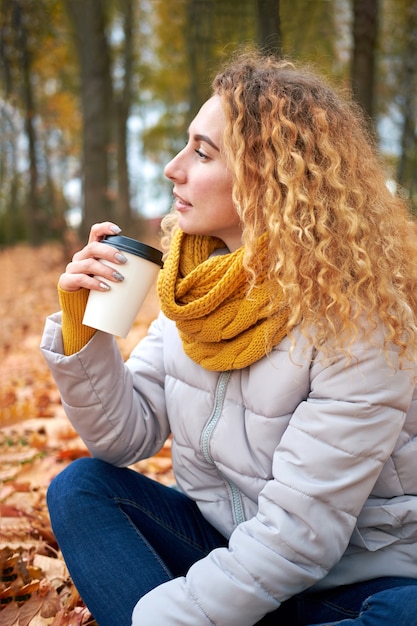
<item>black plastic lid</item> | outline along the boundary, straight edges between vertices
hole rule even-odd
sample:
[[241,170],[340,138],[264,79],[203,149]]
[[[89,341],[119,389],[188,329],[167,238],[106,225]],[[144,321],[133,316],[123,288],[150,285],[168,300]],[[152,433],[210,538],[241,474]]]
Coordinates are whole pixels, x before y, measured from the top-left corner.
[[107,235],[102,241],[102,243],[108,244],[113,246],[120,250],[133,254],[157,264],[161,267],[163,267],[163,263],[162,259],[163,253],[159,250],[148,245],[128,237],[120,235]]

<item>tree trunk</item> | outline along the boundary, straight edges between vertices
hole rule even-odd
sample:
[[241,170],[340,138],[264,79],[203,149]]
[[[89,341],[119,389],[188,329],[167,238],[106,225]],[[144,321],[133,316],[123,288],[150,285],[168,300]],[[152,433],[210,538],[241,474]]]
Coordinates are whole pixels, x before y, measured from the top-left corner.
[[406,42],[404,58],[404,70],[401,89],[402,99],[402,115],[403,121],[401,141],[401,153],[398,166],[397,176],[401,185],[407,187],[411,197],[415,193],[416,189],[415,175],[416,169],[415,165],[417,157],[417,137],[416,130],[417,118],[416,114],[417,92],[417,70],[416,66],[417,50],[417,1],[407,5],[406,14],[406,25],[405,32]]
[[3,103],[0,107],[0,126],[2,129],[2,134],[0,137],[0,202],[3,214],[1,217],[1,226],[0,237],[3,244],[10,245],[18,239],[19,234],[19,224],[18,216],[20,211],[18,194],[20,183],[18,168],[18,148],[17,144],[19,133],[13,122],[13,116],[9,116],[6,110],[6,105]]
[[20,1],[14,0],[13,5],[13,21],[16,32],[16,38],[20,52],[19,60],[22,77],[22,101],[24,109],[25,128],[28,144],[29,168],[29,187],[27,205],[27,216],[28,238],[32,245],[39,245],[40,241],[40,214],[38,180],[38,172],[36,150],[36,133],[34,123],[35,111],[32,84],[31,83],[31,56],[29,51],[27,34],[23,17],[23,13]]
[[112,147],[112,87],[109,50],[105,32],[106,26],[105,3],[100,0],[66,0],[66,6],[74,27],[81,72],[81,95],[83,119],[83,151],[84,155],[83,174],[84,213],[81,229],[81,237],[86,237],[93,223],[113,219],[113,204],[110,191],[110,167],[109,163]]
[[123,60],[124,77],[123,86],[116,100],[117,120],[117,177],[118,189],[116,201],[116,219],[118,224],[125,232],[129,231],[132,221],[130,197],[129,172],[128,165],[127,125],[130,111],[132,96],[133,56],[133,30],[132,25],[134,21],[134,14],[132,0],[121,0],[123,16],[124,45],[122,62]]
[[259,26],[258,31],[258,42],[260,46],[265,53],[281,56],[281,41],[280,18],[280,0],[258,0],[258,22]]
[[189,61],[190,73],[189,106],[189,118],[194,117],[203,103],[210,94],[209,81],[212,59],[214,5],[213,0],[188,0],[187,5],[187,22],[186,33],[187,57]]
[[374,115],[374,98],[376,46],[378,30],[378,0],[353,0],[353,47],[352,70],[352,88],[354,96],[357,101],[362,107],[369,119],[369,123],[372,128]]

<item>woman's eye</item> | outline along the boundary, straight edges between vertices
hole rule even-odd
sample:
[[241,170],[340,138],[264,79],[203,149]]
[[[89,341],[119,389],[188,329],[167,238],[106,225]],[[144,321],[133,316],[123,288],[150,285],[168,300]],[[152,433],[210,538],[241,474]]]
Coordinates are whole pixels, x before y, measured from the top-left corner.
[[206,154],[204,154],[201,150],[197,149],[195,149],[195,153],[201,158],[203,159],[207,159],[208,158]]

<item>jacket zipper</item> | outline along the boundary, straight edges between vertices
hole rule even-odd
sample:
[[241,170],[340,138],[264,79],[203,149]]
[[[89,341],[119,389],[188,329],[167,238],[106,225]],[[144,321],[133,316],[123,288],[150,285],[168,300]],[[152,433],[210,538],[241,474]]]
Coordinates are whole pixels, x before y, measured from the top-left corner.
[[[211,417],[204,427],[201,440],[202,450],[205,460],[213,465],[214,463],[209,451],[209,444],[212,433],[220,417],[224,401],[226,389],[231,375],[230,371],[221,372],[219,378],[216,390],[214,408]],[[245,520],[240,493],[235,484],[222,474],[223,479],[229,487],[232,498],[232,506],[235,520],[238,525]]]

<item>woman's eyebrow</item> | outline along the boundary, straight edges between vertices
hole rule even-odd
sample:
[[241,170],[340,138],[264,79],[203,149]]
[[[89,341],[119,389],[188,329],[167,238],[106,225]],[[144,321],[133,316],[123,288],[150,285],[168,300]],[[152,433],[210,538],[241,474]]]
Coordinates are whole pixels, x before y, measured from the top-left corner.
[[193,136],[193,139],[196,141],[203,141],[208,144],[216,150],[220,152],[219,148],[214,144],[214,143],[208,136],[200,134],[197,134]]

